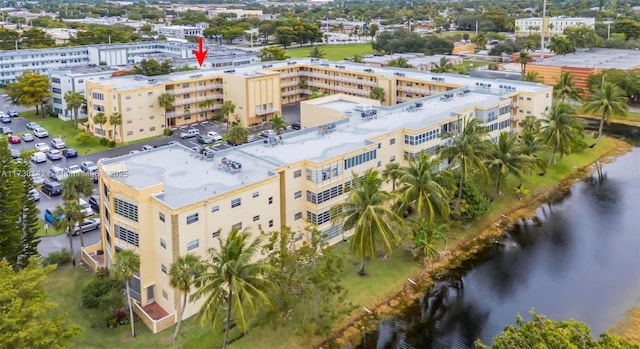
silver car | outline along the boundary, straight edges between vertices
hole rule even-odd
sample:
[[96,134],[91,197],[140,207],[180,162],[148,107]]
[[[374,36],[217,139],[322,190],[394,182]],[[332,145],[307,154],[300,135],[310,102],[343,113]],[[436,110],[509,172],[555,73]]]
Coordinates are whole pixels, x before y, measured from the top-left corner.
[[76,223],[74,227],[74,231],[73,235],[76,236],[80,234],[80,230],[83,233],[98,229],[100,226],[101,222],[99,218],[91,218],[89,219],[85,219],[80,225]]
[[58,160],[62,159],[62,152],[56,149],[50,149],[47,153],[47,158],[51,160]]
[[35,137],[41,138],[45,138],[49,136],[48,131],[45,129],[41,127],[37,127],[39,128],[34,129],[34,133]]
[[34,141],[35,138],[34,137],[31,133],[25,133],[24,135],[23,133],[22,140],[25,142],[29,142]]

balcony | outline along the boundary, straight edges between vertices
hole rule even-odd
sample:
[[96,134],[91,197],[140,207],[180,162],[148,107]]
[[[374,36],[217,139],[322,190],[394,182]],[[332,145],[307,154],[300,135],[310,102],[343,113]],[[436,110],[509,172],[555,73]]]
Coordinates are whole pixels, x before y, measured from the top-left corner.
[[519,120],[519,116],[516,114],[514,114],[510,116],[510,120],[513,121],[517,121]]
[[166,92],[171,93],[175,95],[184,94],[203,91],[218,89],[222,89],[223,88],[223,84],[212,84],[208,85],[200,86],[188,88],[170,89]]
[[105,257],[100,240],[98,243],[85,247],[81,249],[81,255],[82,261],[92,270],[96,272],[98,268],[106,266],[105,261]]
[[160,332],[174,325],[177,321],[175,312],[170,314],[166,311],[158,304],[154,302],[150,303],[143,307],[136,301],[133,301],[133,309],[136,314],[147,327],[155,334]]
[[281,88],[284,88],[296,86],[300,84],[300,82],[298,81],[289,81],[291,82],[287,82],[281,83]]
[[273,108],[269,108],[269,109],[262,110],[260,111],[256,111],[256,115],[260,116],[265,115],[272,114],[278,112],[277,110]]
[[300,94],[306,94],[310,95],[311,93],[311,91],[307,89],[295,89],[297,90],[286,91],[281,93],[281,96],[284,97]]
[[166,114],[166,118],[170,118],[193,114],[203,112],[211,111],[213,110],[222,108],[222,104],[216,104],[211,107],[207,108],[191,108],[186,110],[167,112]]
[[370,93],[368,90],[363,90],[352,88],[322,83],[314,81],[311,81],[307,82],[308,86],[326,89],[327,90],[342,92],[351,93],[368,97]]
[[309,73],[308,76],[310,77],[329,80],[330,81],[336,81],[345,82],[358,85],[371,86],[376,86],[377,84],[375,81],[363,80],[358,79],[354,77],[352,78],[342,77],[324,74],[316,73]]
[[414,93],[419,94],[423,96],[429,96],[433,94],[435,92],[425,88],[417,88],[402,86],[400,85],[395,88],[399,91],[410,93]]
[[223,99],[223,94],[212,94],[210,95],[202,96],[193,98],[183,99],[176,99],[176,101],[172,104],[175,106],[184,105],[188,105],[194,103],[203,102],[208,100]]
[[296,77],[300,75],[298,72],[295,72],[291,73],[281,73],[280,76],[281,78],[285,78]]

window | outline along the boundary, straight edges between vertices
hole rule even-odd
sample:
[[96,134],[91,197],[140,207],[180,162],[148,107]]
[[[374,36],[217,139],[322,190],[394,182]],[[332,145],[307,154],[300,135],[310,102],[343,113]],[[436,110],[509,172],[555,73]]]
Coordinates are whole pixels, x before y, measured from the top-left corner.
[[294,220],[298,220],[302,219],[302,212],[299,212],[294,215]]
[[160,241],[160,246],[164,249],[166,249],[166,242],[165,240],[161,238]]
[[252,194],[252,198],[256,198],[259,197],[259,192],[255,192]]
[[343,194],[343,186],[344,185],[340,184],[331,188],[330,188],[318,193],[310,192],[312,191],[307,191],[307,201],[315,204],[319,204],[337,197]]
[[161,269],[162,273],[167,274],[167,267],[163,264],[161,264]]
[[187,243],[187,251],[190,251],[195,249],[199,247],[199,239],[198,239],[191,241]]
[[219,209],[219,205],[215,205],[217,206],[213,206],[211,209],[212,214],[213,213],[218,212],[220,208]]
[[231,201],[231,208],[235,208],[241,206],[241,198],[238,198]]
[[390,145],[394,145],[395,143],[395,138],[391,138],[393,139],[390,139],[389,143]]
[[268,200],[268,204],[273,204],[273,197],[269,197]]
[[131,99],[131,95],[126,95],[125,98],[126,100],[130,100]]
[[163,288],[162,292],[162,296],[164,300],[168,300],[168,294]]
[[154,126],[155,127],[151,127],[150,126],[149,131],[155,131],[156,127]]
[[212,233],[212,238],[216,238],[220,236],[221,231],[220,229]]
[[93,99],[100,100],[104,100],[104,95],[102,93],[96,92],[94,92],[92,93]]
[[114,234],[115,238],[122,240],[128,243],[137,247],[139,247],[139,237],[138,233],[132,231],[115,224],[114,227]]
[[294,193],[294,198],[297,199],[301,198],[302,194],[302,191],[298,191]]
[[376,158],[377,150],[371,150],[364,153],[348,158],[344,160],[344,166],[345,170],[356,166],[375,159]]
[[377,163],[377,167],[381,167],[381,161],[378,161]]
[[198,213],[197,213],[190,215],[186,217],[186,222],[187,224],[191,224],[197,222],[199,220],[199,216]]
[[159,214],[159,219],[161,222],[165,222],[165,216],[161,211]]
[[253,217],[253,222],[259,221],[260,219],[260,215],[257,215]]
[[133,131],[127,131],[127,136],[132,136],[133,135]]
[[153,96],[153,92],[148,92],[148,96]]
[[394,162],[396,159],[395,155],[393,155],[391,156],[389,161],[392,162]]
[[242,230],[242,222],[238,223],[237,223],[233,225],[232,224],[232,229]]
[[307,218],[309,221],[314,223],[318,225],[318,226],[331,221],[331,214],[330,210],[326,210],[317,214],[307,211]]
[[301,170],[298,170],[294,171],[294,178],[298,178],[301,177]]
[[137,205],[127,202],[118,198],[114,198],[114,205],[115,213],[137,222],[138,220],[138,209]]
[[409,135],[405,135],[404,143],[412,146],[419,145],[432,140],[436,139],[440,137],[440,127],[423,133],[415,136]]
[[274,224],[274,221],[273,220],[269,220],[268,224],[269,228],[272,228]]

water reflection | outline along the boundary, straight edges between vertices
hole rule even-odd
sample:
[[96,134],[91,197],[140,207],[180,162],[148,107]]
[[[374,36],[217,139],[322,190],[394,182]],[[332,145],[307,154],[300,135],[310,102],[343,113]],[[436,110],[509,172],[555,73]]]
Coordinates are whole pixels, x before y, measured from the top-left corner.
[[382,322],[375,333],[370,334],[366,343],[361,344],[359,348],[473,348],[474,341],[479,337],[486,343],[505,326],[512,323],[516,313],[524,314],[532,307],[552,318],[560,319],[575,318],[588,324],[595,333],[601,333],[614,324],[630,306],[634,305],[640,292],[640,215],[640,149],[636,148],[633,152],[618,159],[615,163],[603,166],[603,171],[573,186],[567,198],[539,208],[536,217],[522,221],[506,233],[506,238],[481,252],[474,261],[467,262],[435,283],[421,300],[412,305],[399,317]]

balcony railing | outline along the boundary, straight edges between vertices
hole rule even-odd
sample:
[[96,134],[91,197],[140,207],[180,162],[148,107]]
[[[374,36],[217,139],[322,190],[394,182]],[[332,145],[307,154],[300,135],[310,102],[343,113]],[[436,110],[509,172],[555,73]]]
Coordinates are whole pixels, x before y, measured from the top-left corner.
[[281,95],[283,97],[300,94],[311,94],[311,91],[307,89],[295,89],[297,90],[286,91],[282,92]]
[[283,88],[296,86],[300,84],[300,82],[298,81],[289,81],[291,82],[287,82],[281,83],[281,87]]
[[350,83],[358,85],[374,86],[378,84],[374,81],[356,79],[358,78],[352,78],[342,77],[330,75],[317,73],[308,73],[307,75],[310,77],[329,80],[330,81],[337,81]]
[[183,99],[176,99],[176,101],[172,104],[175,106],[182,105],[186,105],[194,103],[203,102],[209,100],[221,99],[225,96],[222,94],[212,94],[210,95],[197,97],[193,98]]
[[169,314],[164,317],[160,319],[155,319],[150,316],[139,304],[140,303],[133,301],[133,309],[134,311],[145,325],[155,334],[160,332],[176,323],[176,314],[174,313]]
[[174,95],[191,93],[195,92],[211,90],[217,89],[221,89],[223,88],[223,84],[208,84],[210,85],[199,86],[188,88],[179,88],[167,90],[167,92],[174,94]]
[[185,110],[178,110],[166,113],[166,117],[169,118],[177,117],[181,116],[194,114],[202,112],[210,111],[222,108],[222,104],[216,104],[209,108],[192,108]]
[[277,112],[277,110],[273,108],[269,108],[264,110],[256,111],[256,115],[266,115],[271,114]]
[[432,95],[433,93],[437,93],[436,91],[432,91],[428,89],[422,88],[417,88],[402,86],[400,85],[395,88],[399,91],[420,94],[426,96]]
[[310,81],[306,83],[310,86],[335,91],[351,93],[360,95],[365,96],[369,96],[370,92],[369,91],[351,88],[341,86],[337,86],[329,84],[320,83],[315,81]]

